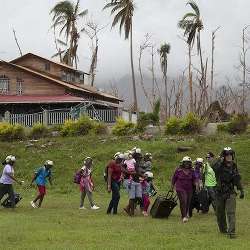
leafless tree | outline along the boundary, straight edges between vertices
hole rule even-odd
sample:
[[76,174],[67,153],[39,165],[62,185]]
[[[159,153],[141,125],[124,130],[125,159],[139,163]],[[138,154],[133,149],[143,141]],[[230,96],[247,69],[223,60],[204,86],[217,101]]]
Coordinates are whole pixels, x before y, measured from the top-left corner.
[[213,101],[214,93],[213,94],[214,90],[214,59],[215,43],[216,33],[220,28],[221,27],[217,27],[213,32],[212,30],[212,48],[211,55],[212,53],[211,57],[212,55],[211,64],[211,77],[210,81],[211,79],[210,86],[210,105]]
[[91,41],[91,52],[92,50],[91,62],[89,72],[91,79],[91,86],[94,86],[94,84],[96,73],[97,64],[98,58],[98,52],[99,44],[98,33],[106,27],[108,26],[106,25],[101,27],[100,28],[98,24],[93,21],[89,21],[86,25],[82,30],[89,38]]
[[19,51],[21,57],[23,54],[18,41],[15,30],[13,28],[13,33],[15,41]]
[[[151,101],[150,95],[149,94],[145,86],[144,81],[142,66],[142,58],[145,51],[147,49],[151,47],[150,39],[150,35],[148,34],[146,34],[145,37],[145,39],[140,46],[139,56],[138,63],[140,79],[140,83],[145,96],[152,109],[153,109],[153,107],[154,95],[152,95],[153,100]],[[154,94],[154,91],[153,92]]]

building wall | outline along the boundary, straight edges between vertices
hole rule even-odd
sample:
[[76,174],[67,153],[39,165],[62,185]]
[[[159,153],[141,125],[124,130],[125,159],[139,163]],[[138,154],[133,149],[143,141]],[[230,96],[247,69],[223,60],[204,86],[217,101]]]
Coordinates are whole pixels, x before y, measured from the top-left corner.
[[4,75],[9,78],[9,90],[8,95],[16,95],[17,93],[17,79],[20,79],[22,83],[22,95],[62,95],[66,92],[64,87],[41,78],[34,76],[31,74],[18,69],[3,63],[1,64],[0,62],[0,76]]
[[16,63],[17,64],[37,71],[43,73],[47,75],[50,75],[57,78],[68,82],[72,82],[80,84],[84,84],[84,80],[82,79],[81,81],[80,76],[81,75],[77,72],[73,70],[68,69],[58,64],[54,63],[42,58],[31,55],[28,55],[24,57],[19,59]]

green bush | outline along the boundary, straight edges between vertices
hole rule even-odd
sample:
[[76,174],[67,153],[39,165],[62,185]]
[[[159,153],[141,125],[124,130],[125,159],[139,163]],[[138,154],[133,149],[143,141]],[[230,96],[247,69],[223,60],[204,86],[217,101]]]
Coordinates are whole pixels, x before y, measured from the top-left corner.
[[232,117],[229,123],[228,124],[228,129],[229,133],[233,134],[237,134],[241,133],[246,132],[248,124],[248,116],[244,114],[239,114],[237,115]]
[[93,123],[93,127],[92,129],[93,133],[99,135],[103,135],[108,133],[108,130],[107,125],[101,122],[98,122],[94,121]]
[[73,136],[86,135],[92,132],[95,134],[106,134],[107,132],[107,126],[103,123],[92,120],[90,117],[86,116],[82,116],[77,120],[67,120],[61,127],[60,132],[62,136]]
[[202,122],[199,116],[196,115],[192,113],[188,113],[185,117],[182,118],[172,117],[167,120],[165,127],[165,133],[171,135],[182,134],[186,135],[187,134],[192,134],[199,133],[202,127]]
[[149,124],[155,125],[159,125],[159,121],[160,105],[160,100],[158,100],[155,104],[152,113],[147,113],[141,112],[139,115],[139,117],[137,123],[137,131],[142,132],[145,130],[146,126],[151,125]]
[[174,116],[172,117],[171,117],[166,121],[165,128],[165,134],[174,135],[178,134],[180,133],[181,121],[182,121],[181,119]]
[[228,123],[224,124],[218,124],[217,129],[218,132],[227,132],[228,133],[229,132],[228,127]]
[[30,137],[35,139],[40,138],[47,137],[49,133],[49,128],[44,125],[40,123],[37,123],[32,126],[34,127],[32,127],[29,135]]
[[119,136],[131,135],[131,134],[135,133],[135,125],[133,123],[129,122],[127,122],[121,118],[118,118],[116,121],[116,123],[113,128],[112,131],[113,134]]
[[196,115],[193,113],[189,113],[181,120],[180,129],[181,134],[191,134],[198,133],[200,132],[202,127],[202,123],[200,117]]
[[76,135],[77,126],[76,121],[72,120],[66,120],[62,126],[61,131],[60,131],[62,136],[72,136]]
[[10,123],[1,122],[0,125],[0,139],[3,140],[8,140],[23,139],[25,136],[24,127],[19,124],[14,125],[8,124]]
[[91,117],[85,116],[81,116],[76,122],[76,135],[87,135],[90,131],[90,130],[94,128],[94,121],[89,118]]

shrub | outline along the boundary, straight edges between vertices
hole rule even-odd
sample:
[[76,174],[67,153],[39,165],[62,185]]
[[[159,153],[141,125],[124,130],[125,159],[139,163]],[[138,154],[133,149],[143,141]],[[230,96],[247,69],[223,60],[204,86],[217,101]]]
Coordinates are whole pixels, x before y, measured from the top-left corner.
[[179,134],[180,132],[181,119],[174,116],[172,117],[171,117],[166,121],[165,130],[165,134],[174,135]]
[[229,132],[228,127],[228,123],[224,124],[226,123],[222,124],[218,124],[217,129],[218,132]]
[[44,125],[40,123],[36,123],[36,125],[35,123],[31,129],[30,133],[30,137],[37,139],[38,138],[42,138],[48,136],[49,132],[49,129]]
[[82,116],[77,120],[67,120],[62,126],[60,131],[62,136],[68,136],[87,135],[92,130],[96,132],[97,134],[97,131],[100,132],[101,128],[102,125],[96,125],[97,122],[93,121],[92,119],[87,116]]
[[90,131],[90,130],[94,128],[94,121],[92,120],[87,116],[81,116],[76,122],[76,135],[87,135]]
[[0,124],[0,139],[2,140],[6,140],[23,139],[25,137],[24,128],[24,127],[18,124],[14,125],[12,125],[8,123],[3,122],[1,123]]
[[76,121],[72,120],[66,120],[62,126],[61,131],[60,131],[62,136],[71,136],[76,135]]
[[183,134],[190,134],[199,133],[201,131],[202,123],[202,122],[199,116],[198,116],[193,113],[188,113],[181,121],[180,128],[180,132]]
[[248,119],[247,115],[243,114],[239,114],[237,115],[232,117],[229,123],[228,124],[228,131],[233,134],[236,134],[245,132],[247,129],[248,123]]
[[146,126],[151,124],[154,125],[159,125],[159,121],[160,105],[160,101],[158,100],[155,104],[152,113],[147,113],[141,112],[139,115],[139,117],[137,123],[137,130],[141,132],[143,132],[145,130]]
[[199,116],[196,115],[192,113],[188,113],[185,117],[181,118],[173,117],[169,118],[165,126],[165,133],[168,134],[174,135],[177,134],[192,134],[200,132],[202,126],[202,122]]
[[130,122],[126,122],[124,119],[120,118],[119,117],[116,121],[116,123],[112,130],[112,132],[114,135],[121,136],[130,135],[134,133],[135,131],[135,126],[134,124]]
[[99,135],[103,135],[108,133],[108,130],[107,125],[101,122],[98,122],[94,121],[93,123],[93,127],[92,129],[93,133]]

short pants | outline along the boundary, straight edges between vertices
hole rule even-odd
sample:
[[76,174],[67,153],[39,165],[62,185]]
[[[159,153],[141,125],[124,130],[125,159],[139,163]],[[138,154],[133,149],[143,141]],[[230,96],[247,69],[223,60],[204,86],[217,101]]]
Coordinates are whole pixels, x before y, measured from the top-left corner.
[[46,186],[41,185],[37,185],[38,189],[40,195],[45,195],[46,193]]
[[127,191],[129,195],[129,199],[142,198],[142,188],[140,183],[139,182],[135,182],[130,180],[128,181],[132,183],[130,183],[126,184],[128,185],[127,187]]

